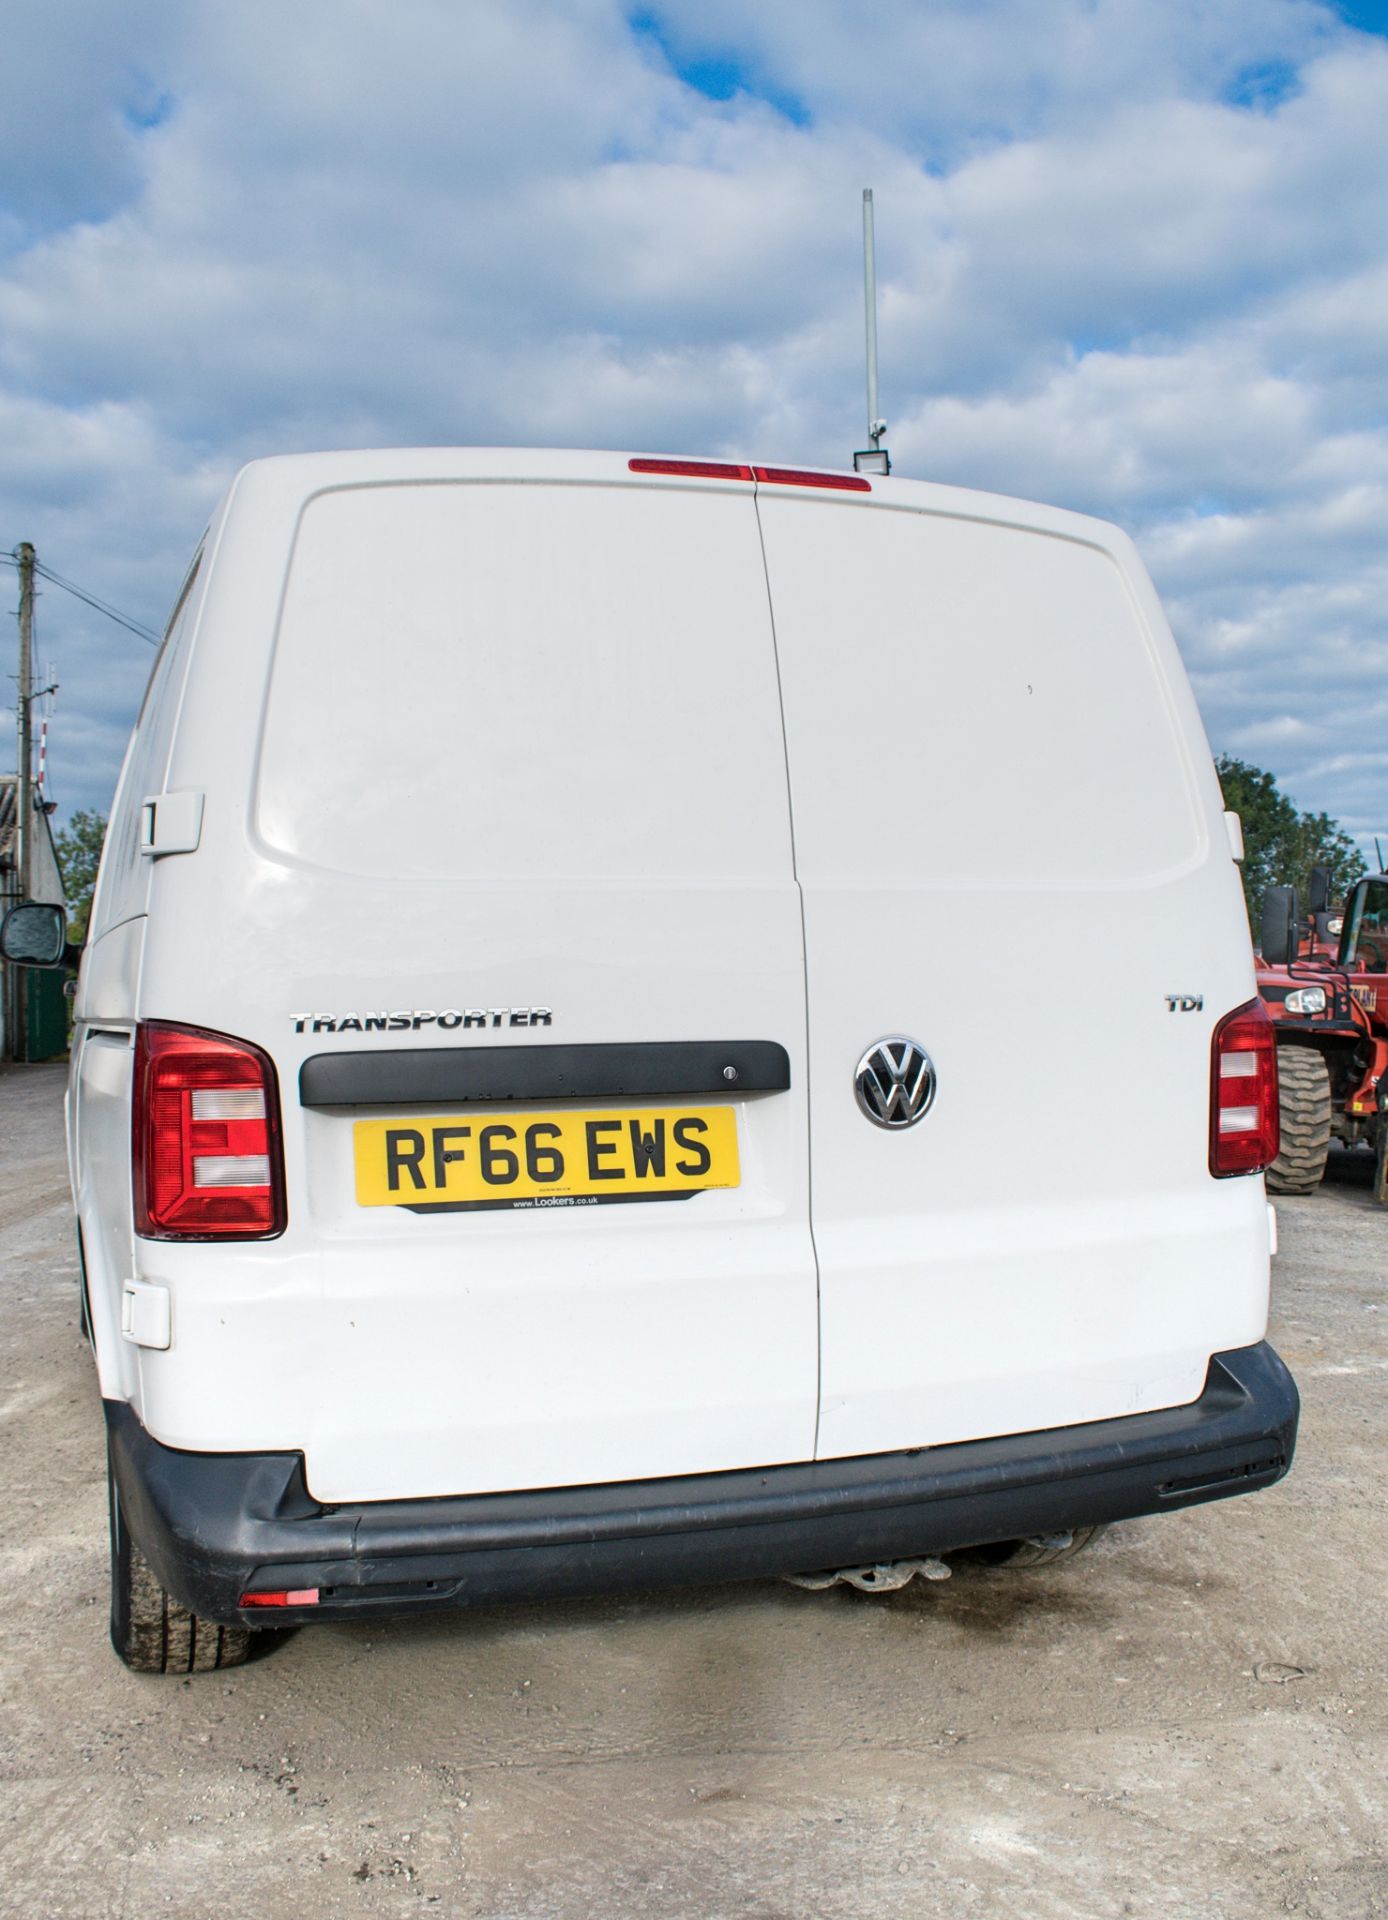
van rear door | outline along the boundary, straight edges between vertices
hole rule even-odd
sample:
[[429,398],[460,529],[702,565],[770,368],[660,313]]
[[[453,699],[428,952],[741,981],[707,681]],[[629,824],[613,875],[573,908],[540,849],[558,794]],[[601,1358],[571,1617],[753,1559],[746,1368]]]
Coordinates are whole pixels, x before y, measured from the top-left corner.
[[[609,1481],[810,1458],[817,1390],[816,1285],[808,1216],[803,949],[770,618],[752,489],[621,479],[591,458],[575,480],[546,480],[513,454],[514,481],[325,485],[302,506],[279,619],[248,823],[209,803],[206,852],[160,872],[167,919],[203,929],[203,964],[176,977],[157,953],[147,974],[147,1009],[256,1040],[276,1058],[285,1113],[290,1229],[251,1269],[202,1248],[201,1285],[179,1290],[179,1367],[150,1370],[151,1424],[169,1441],[207,1429],[227,1379],[256,1378],[262,1429],[300,1435],[319,1498],[362,1499]],[[681,1065],[635,1092],[620,1063],[637,1047],[709,1049],[732,1049],[693,1085]],[[585,1194],[543,1185],[596,1116],[598,1173]],[[699,1187],[703,1122],[733,1138],[732,1183]],[[533,1050],[597,1062],[604,1091],[551,1074],[538,1094]],[[747,1042],[785,1051],[789,1084],[735,1070]],[[513,1078],[486,1062],[518,1048]],[[385,1054],[404,1058],[394,1081],[377,1070]]]
[[[1201,791],[1190,742],[1203,749],[1198,720],[1150,588],[1111,528],[1002,502],[915,486],[876,482],[873,498],[759,488],[784,702],[798,872],[804,894],[810,1034],[813,1223],[820,1270],[822,1347],[821,1455],[841,1456],[1075,1423],[1193,1399],[1213,1348],[1260,1338],[1266,1278],[1260,1181],[1212,1181],[1206,1163],[1212,1022],[1251,994],[1238,894],[1209,773]],[[922,1119],[898,1132],[873,1123],[855,1100],[855,1069],[873,1043],[899,1036],[921,1043],[937,1070],[936,1096]],[[1203,995],[1203,1010],[1170,1012],[1170,995]],[[934,511],[895,505],[932,496]]]

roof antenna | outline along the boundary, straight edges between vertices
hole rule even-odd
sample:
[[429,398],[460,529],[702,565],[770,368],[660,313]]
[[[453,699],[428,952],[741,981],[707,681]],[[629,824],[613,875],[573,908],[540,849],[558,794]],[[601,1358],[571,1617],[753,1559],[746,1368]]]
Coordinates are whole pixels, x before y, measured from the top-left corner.
[[890,456],[882,441],[888,425],[878,414],[875,254],[873,190],[863,189],[863,213],[867,379],[868,435],[871,447],[854,452],[854,471],[888,475],[891,470]]

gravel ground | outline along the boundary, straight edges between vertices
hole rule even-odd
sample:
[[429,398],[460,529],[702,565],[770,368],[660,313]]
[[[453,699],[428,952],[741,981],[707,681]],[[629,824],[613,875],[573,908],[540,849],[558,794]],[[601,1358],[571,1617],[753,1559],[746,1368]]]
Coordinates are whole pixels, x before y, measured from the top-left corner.
[[1078,1563],[1024,1575],[973,1569],[890,1596],[803,1593],[775,1583],[302,1632],[248,1668],[186,1682],[137,1678],[108,1649],[103,1445],[94,1378],[77,1326],[75,1257],[61,1145],[62,1068],[0,1070],[0,1290],[4,1300],[0,1704],[8,1817],[0,1828],[0,1912],[34,1916],[414,1915],[509,1916],[710,1916],[1015,1915],[1034,1920],[1119,1916],[1244,1920],[1287,1912],[1338,1920],[1388,1914],[1388,1760],[1385,1470],[1388,1216],[1368,1201],[1368,1156],[1341,1155],[1320,1194],[1280,1203],[1273,1334],[1304,1393],[1301,1449],[1291,1478],[1273,1491],[1116,1529]]

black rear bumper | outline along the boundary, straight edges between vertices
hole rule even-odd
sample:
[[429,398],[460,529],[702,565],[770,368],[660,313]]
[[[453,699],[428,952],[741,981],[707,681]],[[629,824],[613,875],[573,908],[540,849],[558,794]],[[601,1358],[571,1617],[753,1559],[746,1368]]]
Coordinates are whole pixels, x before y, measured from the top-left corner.
[[[106,1402],[111,1459],[128,1525],[165,1587],[200,1616],[227,1624],[266,1625],[770,1576],[918,1556],[1159,1512],[1270,1486],[1289,1469],[1300,1403],[1290,1373],[1269,1345],[1215,1355],[1201,1397],[1190,1405],[1077,1426],[898,1453],[632,1483],[325,1507],[308,1493],[301,1454],[189,1454],[153,1440],[125,1403]],[[318,1604],[268,1612],[239,1606],[244,1592],[315,1590]]]

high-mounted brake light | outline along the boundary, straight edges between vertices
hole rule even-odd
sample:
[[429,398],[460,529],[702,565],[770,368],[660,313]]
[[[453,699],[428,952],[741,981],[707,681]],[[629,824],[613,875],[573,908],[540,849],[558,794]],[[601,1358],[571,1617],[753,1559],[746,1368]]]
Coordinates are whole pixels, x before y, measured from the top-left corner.
[[1279,1151],[1279,1103],[1274,1026],[1264,1004],[1257,999],[1227,1014],[1216,1027],[1212,1044],[1209,1156],[1210,1172],[1217,1177],[1259,1172],[1272,1163]]
[[285,1231],[286,1213],[277,1085],[273,1064],[261,1048],[217,1034],[160,1023],[141,1023],[137,1030],[133,1108],[133,1148],[136,1233],[157,1239],[256,1239],[273,1237]]
[[820,489],[871,492],[871,483],[860,475],[844,473],[830,473],[775,467],[755,466],[753,470],[756,480],[768,484],[801,486]]
[[856,474],[668,458],[634,457],[628,461],[629,470],[636,473],[743,481],[759,481],[767,484],[800,486],[819,489],[870,492],[872,483]]
[[753,478],[752,468],[744,465],[706,461],[644,457],[632,457],[628,463],[630,472],[751,482]]

